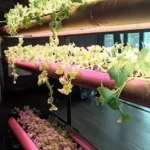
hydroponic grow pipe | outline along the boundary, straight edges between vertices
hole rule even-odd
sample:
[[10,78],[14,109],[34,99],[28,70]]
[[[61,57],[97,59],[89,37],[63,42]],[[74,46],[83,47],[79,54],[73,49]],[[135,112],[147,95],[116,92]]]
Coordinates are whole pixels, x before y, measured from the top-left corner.
[[69,132],[70,137],[83,148],[86,150],[96,150],[98,149],[93,146],[82,137],[76,133],[74,132]]
[[[137,80],[130,80],[132,81],[128,81],[121,95],[121,98],[124,100],[131,102],[148,107],[150,107],[150,87],[147,81]],[[107,73],[103,73],[95,71],[90,70],[80,69],[77,75],[75,80],[73,80],[73,84],[86,88],[97,91],[97,88],[102,84],[110,89],[112,89],[115,85],[115,81],[110,79],[109,75]],[[31,71],[34,70],[39,71],[39,68],[41,64],[41,62],[35,62],[34,64],[28,61],[24,62],[20,61],[22,60],[18,58],[16,58],[16,66],[23,69]],[[47,70],[49,74],[49,76],[55,78],[59,78],[59,74],[58,76],[55,72],[57,67],[57,64],[50,64],[47,68]],[[69,68],[66,68],[66,70],[69,70]],[[8,60],[6,57],[6,61]]]
[[8,122],[9,126],[12,130],[15,135],[20,143],[21,143],[22,147],[26,150],[38,150],[38,149],[32,141],[21,127],[16,120],[12,117],[10,118],[9,118]]
[[[38,149],[32,141],[28,136],[26,133],[21,127],[16,120],[12,117],[10,119],[9,117],[8,123],[10,127],[21,144],[24,149],[27,150],[38,150]],[[97,150],[97,148],[96,148],[87,141],[82,137],[76,133],[71,131],[69,131],[69,136],[77,143],[83,148],[86,150]]]
[[[100,1],[94,0],[96,1],[79,7],[80,8],[72,9],[70,18],[63,21],[63,28],[62,32],[59,33],[60,35],[65,34],[63,35],[72,34],[76,34],[76,31],[81,31],[81,33],[79,32],[77,33],[83,34],[89,32],[87,33],[92,33],[92,32],[96,33],[103,32],[103,28],[105,32],[109,32],[117,30],[118,31],[136,30],[141,29],[149,29],[150,27],[148,24],[150,24],[150,16],[149,18],[150,11],[149,7],[150,5],[150,1],[148,0],[98,0]],[[38,36],[42,36],[44,32],[44,34],[50,34],[49,23],[51,19],[50,16],[45,16],[43,17],[44,23],[42,26],[37,23],[38,22],[32,21],[29,26],[28,29],[22,27],[22,28],[18,29],[18,34],[21,35],[31,35],[38,34]],[[119,28],[116,27],[119,26]],[[94,30],[89,30],[92,29]]]
[[[64,29],[56,34],[59,36],[74,35],[88,34],[101,33],[111,32],[128,31],[137,31],[146,29],[150,29],[150,23],[141,23],[139,24],[133,24],[125,25],[109,26],[96,27],[94,28],[86,29],[80,30],[82,29],[68,30],[64,30]],[[15,36],[11,36],[11,38],[16,37],[14,38],[19,37],[28,38],[43,37],[47,37],[52,36],[52,33],[48,31],[50,30],[37,29],[36,32],[32,31],[32,29],[30,33],[29,30],[27,32],[19,34]],[[9,35],[5,35],[5,37],[10,37]]]

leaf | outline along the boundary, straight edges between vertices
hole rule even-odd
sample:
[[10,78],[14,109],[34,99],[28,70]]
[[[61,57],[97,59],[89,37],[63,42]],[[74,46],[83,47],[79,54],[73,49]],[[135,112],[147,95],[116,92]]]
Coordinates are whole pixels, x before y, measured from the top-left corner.
[[75,79],[76,75],[77,75],[77,71],[73,71],[69,72],[69,75],[71,79]]
[[55,105],[51,104],[51,106],[49,110],[51,111],[55,110],[59,110],[58,109]]
[[109,76],[110,74],[111,79],[115,80],[116,84],[115,87],[118,88],[124,84],[125,81],[126,83],[127,79],[127,72],[125,68],[124,67],[120,69],[120,70],[116,68],[114,66],[112,67],[108,70]]
[[64,88],[60,89],[58,89],[59,92],[66,95]]
[[108,104],[112,97],[116,96],[116,94],[112,91],[107,88],[105,88],[102,84],[102,86],[98,88],[98,91],[101,96],[100,95],[100,100],[102,104]]
[[149,64],[149,63],[142,61],[140,61],[138,65],[139,69],[138,67],[138,71],[142,74],[140,75],[144,75],[148,74],[150,65]]
[[38,79],[38,84],[39,86],[42,85],[42,80],[40,79]]
[[96,105],[98,106],[100,104],[99,99],[101,97],[96,97]]
[[107,98],[114,94],[114,92],[110,90],[102,85],[102,86],[98,88],[98,90],[99,94],[101,94],[104,98],[108,99]]
[[116,121],[119,123],[123,123],[131,120],[131,119],[130,115],[122,113],[121,114],[121,115],[119,119]]
[[53,21],[54,20],[58,17],[57,16],[56,12],[52,12],[54,13],[51,13],[51,17]]
[[71,83],[67,83],[69,84],[64,85],[62,89],[58,89],[59,92],[63,94],[68,95],[71,91],[72,93],[72,89],[73,85]]
[[64,77],[60,77],[59,80],[59,82],[63,85],[67,84],[67,82]]
[[149,49],[145,48],[141,50],[139,54],[140,59],[145,59],[145,56],[149,53]]
[[44,20],[40,18],[36,18],[37,21],[39,25],[42,25],[44,22]]
[[108,104],[108,106],[115,110],[118,110],[120,105],[119,99],[116,97],[112,97]]
[[133,76],[133,74],[136,69],[136,64],[134,63],[129,63],[131,62],[127,63],[125,67],[127,72],[128,77],[129,76]]
[[99,93],[101,96],[100,97],[96,97],[96,104],[99,105],[100,103],[104,104],[108,104],[108,106],[115,110],[118,110],[119,108],[120,102],[119,104],[119,99],[117,98],[117,94],[107,88],[106,88],[102,86],[103,87],[98,88]]
[[30,57],[29,61],[33,64],[34,62],[35,56],[33,55],[34,56]]
[[58,64],[57,67],[56,72],[55,73],[59,75],[63,74],[64,72],[64,67],[62,65]]
[[68,88],[70,88],[70,90],[73,86],[74,85],[70,82],[68,82]]
[[51,104],[52,104],[54,100],[54,99],[55,98],[51,97],[49,99],[48,97],[48,102],[46,103]]
[[103,99],[100,97],[96,97],[96,105],[99,105],[102,101]]

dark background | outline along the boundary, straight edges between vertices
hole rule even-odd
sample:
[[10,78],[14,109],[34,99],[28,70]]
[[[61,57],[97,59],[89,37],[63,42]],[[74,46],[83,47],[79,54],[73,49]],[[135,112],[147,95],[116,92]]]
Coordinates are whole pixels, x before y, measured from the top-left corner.
[[[13,8],[15,4],[19,3],[23,5],[27,5],[28,4],[28,0],[0,0],[0,21],[5,21],[4,14],[8,12],[11,8]],[[1,24],[0,24],[1,27],[3,25]]]

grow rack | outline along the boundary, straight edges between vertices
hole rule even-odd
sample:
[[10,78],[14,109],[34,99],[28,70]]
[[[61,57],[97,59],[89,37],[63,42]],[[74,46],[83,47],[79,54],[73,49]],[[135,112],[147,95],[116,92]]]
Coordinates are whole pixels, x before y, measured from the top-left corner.
[[[86,6],[83,6],[77,9],[71,11],[71,19],[63,21],[63,30],[57,34],[63,36],[68,35],[87,34],[91,33],[116,32],[126,31],[141,30],[150,29],[150,20],[149,16],[150,12],[149,8],[150,4],[150,1],[138,0],[140,1],[132,0],[134,1],[128,0],[125,1],[119,0],[115,3],[114,0],[106,0],[104,1],[96,2]],[[133,80],[128,83],[123,91],[122,98],[125,100],[138,104],[148,107],[150,107],[150,93],[146,87],[147,81]],[[96,72],[97,71],[80,70],[76,78],[73,83],[80,86],[94,90],[96,90],[99,85],[103,82],[103,84],[109,88],[113,88],[115,82],[109,78],[108,74]],[[22,28],[18,29],[19,36],[10,37],[5,34],[7,28],[6,26],[1,30],[5,35],[5,38],[17,38],[19,37],[28,38],[47,37],[53,34],[49,32],[49,28],[47,24],[51,19],[48,17],[44,17],[45,21],[44,25],[42,26],[37,25],[35,22],[31,23],[29,28],[27,29]],[[40,63],[38,62],[34,65],[29,62],[22,62],[16,58],[16,65],[20,68],[27,70],[38,70]],[[58,75],[55,74],[57,64],[53,64],[48,68],[49,76],[54,78],[58,78]],[[68,124],[72,125],[71,124],[71,104],[72,103],[68,102]],[[3,58],[7,61],[9,59]],[[6,68],[4,68],[5,73]]]

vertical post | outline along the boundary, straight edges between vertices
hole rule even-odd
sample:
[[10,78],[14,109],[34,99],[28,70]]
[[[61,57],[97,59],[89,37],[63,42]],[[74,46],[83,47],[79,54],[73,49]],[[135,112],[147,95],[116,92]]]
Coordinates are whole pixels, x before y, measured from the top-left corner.
[[0,68],[1,66],[1,81],[2,93],[5,93],[7,91],[8,87],[8,65],[5,61],[5,57],[4,50],[7,49],[8,45],[8,43],[7,38],[3,37],[3,41],[1,47],[1,61],[0,59],[1,63],[0,66],[1,64]]
[[114,43],[121,43],[120,34],[121,33],[114,33]]
[[72,126],[71,125],[71,94],[70,94],[68,99],[67,100],[67,121],[68,125]]
[[144,35],[143,31],[140,31],[139,34],[139,49],[140,51],[143,47],[144,37],[143,35]]
[[2,101],[2,95],[1,86],[1,82],[0,84],[0,104]]
[[103,33],[99,33],[98,35],[97,33],[97,43],[98,45],[103,46],[104,44],[104,34]]
[[2,90],[1,86],[3,82],[3,78],[2,65],[2,59],[1,46],[2,38],[0,36],[0,103],[2,100]]
[[[69,94],[69,98],[67,98],[67,124],[71,126],[71,94]],[[70,35],[69,37],[68,35],[66,38],[65,44],[66,42],[66,46],[67,45],[70,43],[71,39]]]
[[126,47],[128,40],[128,33],[126,31],[124,34],[124,44]]

